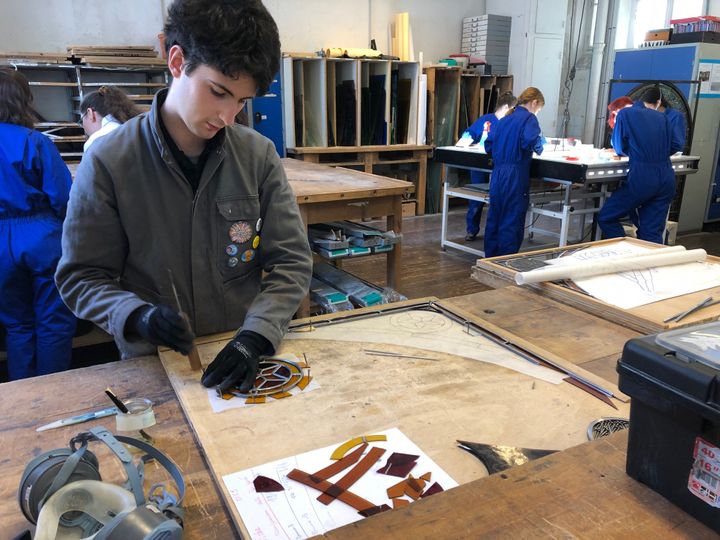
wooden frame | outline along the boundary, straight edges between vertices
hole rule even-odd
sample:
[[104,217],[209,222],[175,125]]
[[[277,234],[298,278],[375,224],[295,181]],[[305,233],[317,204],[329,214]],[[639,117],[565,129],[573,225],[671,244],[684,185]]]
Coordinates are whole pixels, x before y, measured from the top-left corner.
[[[607,304],[585,293],[575,290],[566,284],[550,282],[525,286],[540,294],[608,320],[646,334],[651,334],[682,327],[717,320],[720,315],[720,305],[710,307],[690,315],[679,322],[662,322],[667,318],[693,306],[709,296],[720,296],[720,287],[713,288],[660,301],[626,310]],[[567,246],[485,259],[478,259],[477,264],[472,269],[472,277],[483,284],[496,288],[514,284],[517,271],[499,263],[505,261],[525,258],[547,253],[553,254],[567,251]],[[631,238],[618,238],[573,245],[572,249],[611,244],[624,241],[654,249],[664,247],[660,245]],[[720,257],[708,256],[708,262],[720,264]]]

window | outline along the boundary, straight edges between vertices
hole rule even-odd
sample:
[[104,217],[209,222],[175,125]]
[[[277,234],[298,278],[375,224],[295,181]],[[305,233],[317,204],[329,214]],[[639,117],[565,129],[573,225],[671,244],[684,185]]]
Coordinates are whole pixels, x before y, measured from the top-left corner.
[[[651,30],[665,28],[666,24],[667,0],[637,0],[634,19],[633,38],[633,46],[637,47],[644,42],[646,33]],[[684,1],[677,4],[684,3]]]
[[672,6],[672,11],[671,20],[687,18],[700,16],[705,14],[705,0],[674,0]]

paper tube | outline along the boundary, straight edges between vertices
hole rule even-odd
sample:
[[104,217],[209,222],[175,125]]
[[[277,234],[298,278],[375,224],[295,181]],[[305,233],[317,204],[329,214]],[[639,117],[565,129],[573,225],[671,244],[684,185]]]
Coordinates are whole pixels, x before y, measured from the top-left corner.
[[698,249],[685,251],[666,248],[640,255],[630,256],[621,256],[603,259],[597,259],[575,264],[559,265],[516,274],[515,280],[518,285],[568,279],[576,280],[598,275],[645,269],[694,262],[703,262],[707,256],[706,250]]

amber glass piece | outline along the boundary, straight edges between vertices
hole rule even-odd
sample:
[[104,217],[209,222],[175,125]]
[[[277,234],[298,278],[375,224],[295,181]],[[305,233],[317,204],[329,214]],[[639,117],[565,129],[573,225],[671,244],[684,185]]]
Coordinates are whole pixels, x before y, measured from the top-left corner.
[[403,496],[405,492],[405,486],[406,482],[407,481],[403,480],[388,488],[387,489],[387,494],[388,498],[393,499]]
[[409,506],[410,502],[410,501],[407,500],[402,498],[394,498],[392,499],[393,505],[393,509],[401,508],[404,507]]

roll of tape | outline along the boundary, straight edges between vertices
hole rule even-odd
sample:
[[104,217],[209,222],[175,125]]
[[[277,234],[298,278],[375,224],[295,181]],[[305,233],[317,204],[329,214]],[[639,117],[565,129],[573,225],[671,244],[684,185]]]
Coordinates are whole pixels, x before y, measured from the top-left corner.
[[116,426],[118,431],[137,431],[154,425],[156,421],[153,409],[153,403],[149,399],[141,398],[133,398],[123,402],[128,409],[128,413],[119,412],[116,416]]

